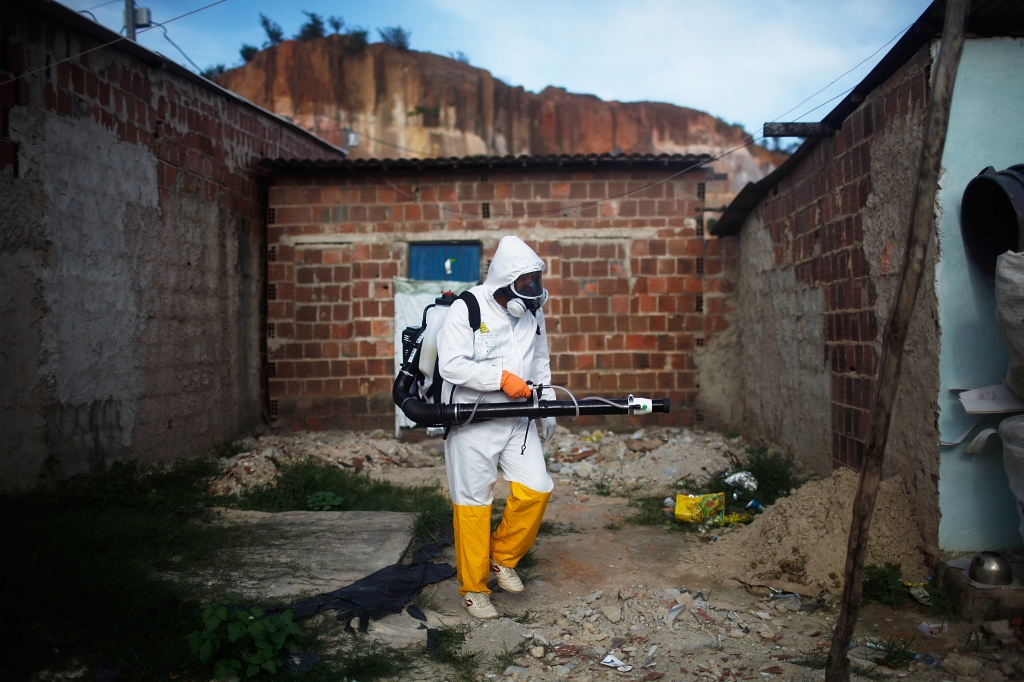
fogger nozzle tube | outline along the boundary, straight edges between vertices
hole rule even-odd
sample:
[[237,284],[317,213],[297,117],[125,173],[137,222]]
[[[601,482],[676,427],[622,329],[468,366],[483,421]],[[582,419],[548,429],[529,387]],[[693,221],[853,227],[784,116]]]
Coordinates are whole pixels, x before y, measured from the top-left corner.
[[474,421],[487,419],[524,417],[535,418],[583,415],[630,415],[671,412],[669,399],[624,398],[603,400],[584,399],[576,401],[566,400],[502,403],[479,403],[433,404],[424,402],[411,392],[414,380],[413,373],[402,370],[396,379],[393,389],[393,400],[407,417],[421,426],[446,426],[462,424],[467,421],[475,408]]

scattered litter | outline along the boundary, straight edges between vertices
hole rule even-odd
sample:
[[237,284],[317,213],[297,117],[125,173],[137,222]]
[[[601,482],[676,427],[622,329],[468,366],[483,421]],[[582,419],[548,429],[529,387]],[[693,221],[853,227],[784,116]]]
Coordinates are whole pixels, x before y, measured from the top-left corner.
[[285,668],[294,672],[305,673],[309,672],[315,664],[321,660],[319,655],[315,652],[307,652],[305,653],[294,653],[290,654],[285,658],[284,663]]
[[750,493],[756,492],[758,488],[758,484],[752,473],[745,471],[741,471],[731,474],[725,478],[725,483],[732,487],[742,489]]
[[674,515],[677,521],[688,523],[709,523],[721,525],[724,517],[725,499],[725,493],[713,493],[702,495],[694,495],[680,494],[676,496]]
[[626,664],[621,660],[612,654],[608,654],[605,658],[600,661],[601,665],[615,668],[621,672],[628,672],[632,670],[632,666]]
[[946,621],[936,622],[937,623],[921,622],[917,629],[929,638],[934,638],[941,634],[948,634],[948,625]]
[[910,595],[919,603],[926,606],[932,606],[934,605],[931,597],[923,586],[914,586],[908,590]]

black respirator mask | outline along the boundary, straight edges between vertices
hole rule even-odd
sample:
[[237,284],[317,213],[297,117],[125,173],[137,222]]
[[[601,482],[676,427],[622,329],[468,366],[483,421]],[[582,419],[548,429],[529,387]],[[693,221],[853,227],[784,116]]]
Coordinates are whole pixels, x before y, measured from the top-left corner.
[[509,299],[506,307],[509,313],[515,317],[522,317],[528,310],[534,312],[541,308],[548,298],[548,291],[542,287],[542,274],[539,270],[521,275],[511,284],[501,290]]

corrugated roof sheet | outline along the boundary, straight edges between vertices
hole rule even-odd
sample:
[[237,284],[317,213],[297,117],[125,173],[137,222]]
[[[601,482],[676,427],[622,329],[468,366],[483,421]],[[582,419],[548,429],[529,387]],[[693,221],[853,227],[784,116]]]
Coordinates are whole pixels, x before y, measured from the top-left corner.
[[358,173],[370,171],[433,170],[542,169],[560,168],[577,170],[582,169],[624,170],[631,169],[683,171],[690,167],[696,170],[711,162],[711,155],[653,154],[601,154],[494,156],[479,156],[435,158],[311,160],[275,158],[264,158],[257,164],[257,168],[269,174],[304,173],[326,171]]
[[[935,0],[874,68],[822,121],[828,123],[835,130],[839,130],[844,122],[864,101],[867,95],[886,81],[924,45],[941,36],[945,13],[945,0]],[[716,236],[736,235],[749,214],[773,186],[795,168],[808,153],[817,146],[821,138],[808,138],[795,153],[774,171],[756,183],[748,183],[729,205],[710,233]],[[1004,36],[1024,36],[1024,3],[1020,0],[972,0],[968,17],[966,33],[968,38]]]

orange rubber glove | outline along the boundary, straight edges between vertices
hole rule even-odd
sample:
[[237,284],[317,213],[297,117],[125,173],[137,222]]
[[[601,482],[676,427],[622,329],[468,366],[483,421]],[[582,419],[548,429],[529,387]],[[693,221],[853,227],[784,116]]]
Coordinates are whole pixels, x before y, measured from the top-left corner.
[[514,400],[520,398],[529,398],[532,394],[532,390],[522,378],[503,369],[500,386],[501,390]]

